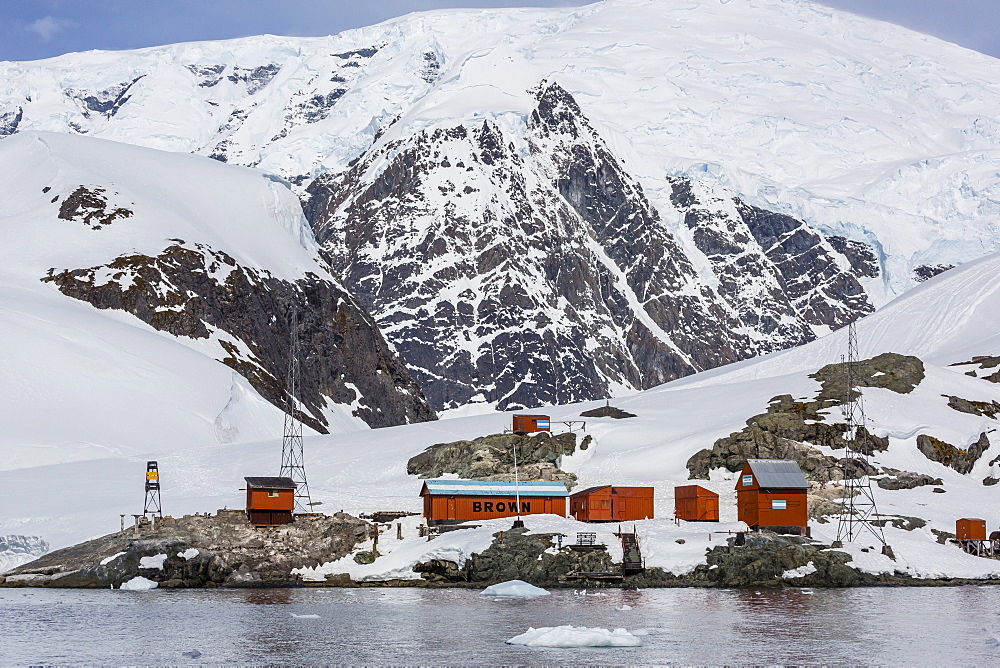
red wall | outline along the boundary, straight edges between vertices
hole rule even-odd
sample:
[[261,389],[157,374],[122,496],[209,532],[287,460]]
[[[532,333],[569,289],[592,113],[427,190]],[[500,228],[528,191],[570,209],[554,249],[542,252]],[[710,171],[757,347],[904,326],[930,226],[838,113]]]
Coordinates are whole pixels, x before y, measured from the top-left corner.
[[[516,516],[518,512],[515,506],[515,496],[436,496],[428,494],[424,496],[424,517],[429,521],[461,521],[482,520]],[[566,517],[566,497],[529,497],[521,496],[520,501],[520,515],[539,514],[554,514]]]

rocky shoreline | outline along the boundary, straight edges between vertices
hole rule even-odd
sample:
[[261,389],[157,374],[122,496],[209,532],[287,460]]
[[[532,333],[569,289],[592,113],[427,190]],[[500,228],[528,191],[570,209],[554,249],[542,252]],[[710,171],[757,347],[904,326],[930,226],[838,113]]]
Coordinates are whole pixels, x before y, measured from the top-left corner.
[[738,546],[734,537],[708,551],[705,563],[680,576],[655,567],[620,579],[580,575],[617,573],[621,569],[606,550],[578,551],[569,546],[553,548],[555,534],[513,530],[495,534],[492,544],[481,553],[471,555],[463,565],[444,560],[433,560],[413,566],[421,579],[405,580],[354,581],[348,574],[329,575],[324,580],[306,581],[292,570],[334,561],[355,552],[358,545],[369,537],[371,524],[346,514],[298,516],[293,524],[260,529],[249,526],[242,510],[220,510],[215,516],[205,515],[166,518],[135,533],[131,528],[54,552],[0,575],[0,587],[117,588],[134,578],[144,578],[163,588],[255,587],[432,587],[479,588],[515,579],[548,588],[751,588],[891,586],[941,586],[1000,584],[1000,579],[918,579],[900,572],[876,575],[850,568],[851,555],[807,538],[764,533],[746,534],[744,544]]

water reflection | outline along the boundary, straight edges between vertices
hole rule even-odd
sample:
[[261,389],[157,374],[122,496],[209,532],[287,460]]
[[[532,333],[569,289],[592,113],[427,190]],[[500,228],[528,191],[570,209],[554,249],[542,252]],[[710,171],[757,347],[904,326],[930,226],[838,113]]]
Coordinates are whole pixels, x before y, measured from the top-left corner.
[[[418,663],[428,664],[573,663],[795,664],[800,663],[901,664],[951,664],[960,651],[964,663],[996,664],[1000,658],[998,589],[983,587],[915,589],[787,590],[562,590],[535,600],[496,600],[468,590],[381,589],[268,589],[137,592],[0,590],[0,628],[19,630],[0,646],[0,664],[172,664],[190,662],[187,652],[199,651],[198,662],[243,664]],[[562,625],[649,630],[640,648],[531,649],[504,645],[505,640],[530,628]]]

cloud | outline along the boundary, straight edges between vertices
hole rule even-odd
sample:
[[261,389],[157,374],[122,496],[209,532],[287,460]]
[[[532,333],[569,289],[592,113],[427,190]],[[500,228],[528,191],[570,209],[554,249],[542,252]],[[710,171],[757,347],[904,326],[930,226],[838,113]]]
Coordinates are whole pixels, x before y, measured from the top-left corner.
[[70,20],[57,18],[46,16],[46,17],[38,19],[23,28],[27,31],[36,33],[44,41],[49,41],[59,32],[67,28],[75,27],[76,23]]

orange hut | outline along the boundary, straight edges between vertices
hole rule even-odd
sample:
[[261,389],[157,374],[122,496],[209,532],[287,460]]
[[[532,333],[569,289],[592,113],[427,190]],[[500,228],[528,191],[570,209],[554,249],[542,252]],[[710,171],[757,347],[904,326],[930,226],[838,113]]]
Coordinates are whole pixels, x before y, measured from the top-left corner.
[[746,462],[737,482],[738,519],[746,523],[752,529],[766,529],[779,533],[798,535],[808,535],[807,493],[810,485],[794,460],[777,460],[751,459]]
[[245,477],[247,496],[247,515],[251,524],[255,526],[275,526],[292,522],[295,503],[296,484],[290,477]]

